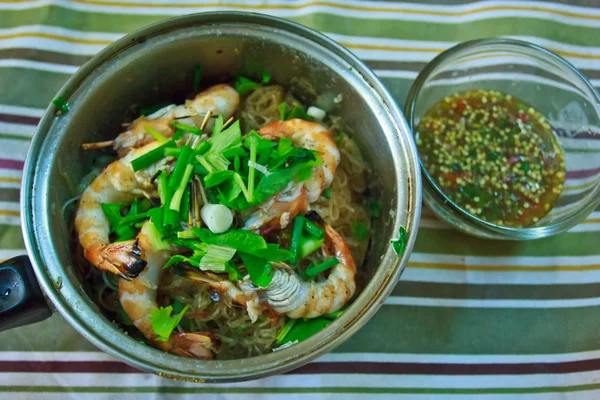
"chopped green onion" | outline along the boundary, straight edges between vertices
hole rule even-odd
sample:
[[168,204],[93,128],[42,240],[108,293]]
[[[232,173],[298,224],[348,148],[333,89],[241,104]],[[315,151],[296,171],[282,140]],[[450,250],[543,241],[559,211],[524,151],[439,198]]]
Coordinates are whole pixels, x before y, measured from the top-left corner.
[[306,269],[314,267],[314,263],[312,262],[310,262],[305,270],[299,270],[297,271],[299,276],[305,281],[309,281],[310,279],[305,273]]
[[313,266],[309,268],[305,271],[305,275],[309,278],[313,278],[319,274],[331,268],[339,263],[339,261],[337,258],[333,257],[328,259],[320,264]]
[[181,152],[178,158],[174,168],[170,175],[168,179],[168,186],[174,190],[178,188],[188,165],[192,154],[192,150],[190,146],[181,146]]
[[163,232],[163,211],[162,207],[157,207],[150,209],[147,213],[150,220],[161,233]]
[[162,220],[160,220],[160,224],[156,224],[161,226],[161,231],[164,230],[164,226],[177,227],[179,220],[179,213],[170,209],[169,205],[173,196],[173,191],[169,187],[167,183],[167,176],[164,171],[157,178],[158,191],[161,201],[162,207]]
[[276,342],[279,346],[285,342],[285,339],[288,334],[296,323],[297,319],[294,319],[290,318],[286,323],[283,328],[277,336],[276,338]]
[[192,133],[198,135],[202,135],[203,132],[199,129],[193,126],[185,124],[180,123],[176,121],[173,121],[169,123],[169,125],[178,129]]
[[210,148],[211,146],[210,142],[206,141],[201,141],[194,150],[195,150],[195,155],[202,155],[206,153]]
[[[181,152],[181,148],[178,148],[173,146],[169,146],[169,147],[165,149],[165,156],[168,157],[178,157]],[[176,144],[172,141],[168,142],[171,143]]]
[[290,252],[294,255],[294,259],[290,260],[290,264],[295,265],[299,257],[300,245],[304,223],[305,218],[300,215],[295,218],[294,223],[291,241],[290,248]]
[[180,208],[179,217],[180,221],[184,221],[189,222],[190,212],[192,205],[192,185],[191,180],[187,184],[182,200]]
[[167,179],[166,172],[162,170],[162,173],[158,176],[156,180],[158,188],[159,197],[162,205],[166,204],[167,198]]
[[193,87],[194,93],[195,93],[199,92],[200,88],[200,84],[202,73],[202,65],[198,65],[194,67],[194,83]]
[[167,149],[171,150],[172,149],[176,148],[176,144],[172,141],[168,141],[160,146],[137,158],[131,161],[131,165],[134,171],[135,172],[146,168],[162,159],[166,156]]
[[123,223],[133,222],[145,219],[147,218],[147,212],[142,212],[144,213],[128,214],[128,215],[121,218],[120,221],[121,225]]
[[155,138],[155,140],[159,141],[161,143],[167,143],[169,140],[159,132],[153,128],[149,126],[145,126],[144,128],[146,131],[148,133]]
[[188,182],[190,178],[193,171],[193,164],[188,164],[184,172],[182,180],[179,183],[179,185],[172,198],[169,207],[172,210],[179,212],[182,198]]
[[324,231],[323,229],[319,227],[311,221],[307,219],[305,219],[304,225],[304,229],[311,235],[318,238],[323,238],[324,236]]
[[331,187],[327,187],[323,192],[323,196],[327,199],[330,199],[331,197]]
[[193,174],[198,175],[204,175],[202,176],[209,174],[208,170],[201,165],[199,164],[195,164],[194,167]]
[[253,197],[255,184],[255,172],[256,168],[254,166],[256,163],[257,152],[258,140],[256,136],[252,136],[247,139],[250,141],[250,160],[249,167],[250,165],[248,176],[248,191],[247,202],[252,203],[254,199]]
[[178,140],[183,136],[184,130],[180,129],[177,129],[175,133],[173,134],[172,139],[174,141]]
[[206,169],[208,173],[211,173],[215,171],[215,170],[205,157],[201,156],[196,156],[196,160],[198,161],[200,165]]
[[114,233],[118,236],[117,237],[114,241],[115,242],[119,242],[132,239],[136,237],[136,232],[134,228],[129,224],[123,224],[125,225],[120,225],[113,229]]
[[234,178],[235,182],[239,185],[247,201],[250,203],[250,200],[247,200],[250,198],[250,194],[245,185],[241,176],[237,173],[234,176]]
[[154,223],[150,222],[152,223],[147,224],[146,228],[147,232],[147,235],[152,246],[152,249],[157,251],[164,250],[171,250],[171,247],[167,241],[163,240],[159,232]]
[[300,245],[299,256],[300,259],[306,257],[319,249],[323,245],[324,239],[303,238]]

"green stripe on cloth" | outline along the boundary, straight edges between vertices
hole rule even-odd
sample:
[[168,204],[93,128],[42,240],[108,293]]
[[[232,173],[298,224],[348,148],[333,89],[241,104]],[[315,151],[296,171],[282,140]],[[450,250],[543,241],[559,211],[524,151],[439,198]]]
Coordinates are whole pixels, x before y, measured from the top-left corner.
[[[407,40],[444,41],[458,42],[482,37],[503,36],[532,36],[582,46],[593,46],[598,44],[595,39],[600,32],[600,28],[572,25],[546,19],[515,16],[510,18],[485,18],[468,22],[468,30],[463,23],[446,23],[391,19],[380,19],[368,18],[369,14],[365,12],[365,18],[357,18],[329,13],[312,13],[307,15],[287,17],[291,20],[325,32],[355,36],[394,38]],[[69,9],[56,6],[47,6],[24,10],[2,10],[3,18],[0,22],[0,28],[16,27],[22,25],[43,24],[90,32],[106,32],[123,33],[124,29],[131,31],[164,19],[163,15],[137,15],[135,19],[124,13],[104,13]],[[181,15],[190,10],[181,9]],[[428,29],[421,29],[425,23]]]
[[[13,67],[6,68],[0,68],[0,88],[12,88],[12,90],[4,90],[2,93],[1,103],[16,106],[38,108],[45,109],[61,87],[68,79],[70,75],[52,72]],[[36,95],[24,96],[23,93],[31,93]],[[17,75],[19,77],[18,81],[14,82]]]
[[401,279],[392,292],[392,296],[401,296],[431,298],[468,299],[516,299],[539,300],[582,299],[600,297],[600,283],[561,285],[514,285],[488,284],[484,285],[466,284],[408,281]]
[[2,133],[0,133],[0,140],[2,139],[17,140],[26,141],[30,141],[31,139],[31,137],[27,136],[10,134]]
[[[0,201],[11,202],[19,202],[20,195],[19,190],[15,189],[1,189],[0,192]],[[0,230],[6,229],[8,227],[6,226],[0,225]],[[2,248],[8,248],[4,246],[0,246],[0,250]],[[1,146],[1,142],[0,140],[0,144]]]
[[596,329],[600,324],[600,307],[591,307],[560,309],[479,309],[400,306],[384,305],[362,329],[339,347],[336,351],[348,353],[359,352],[449,354],[546,354],[576,352],[600,349],[600,337]]
[[444,254],[488,256],[504,256],[509,255],[532,256],[556,256],[569,255],[573,256],[598,255],[598,248],[589,245],[599,237],[597,232],[564,233],[559,235],[534,241],[523,241],[519,242],[505,241],[494,241],[484,240],[463,234],[454,232],[449,236],[450,231],[426,228],[420,227],[417,239],[413,252]]
[[[6,225],[0,225],[0,232],[2,233],[0,236],[0,248],[5,249],[16,249],[25,248],[23,240],[20,226]],[[3,191],[7,189],[0,189]]]

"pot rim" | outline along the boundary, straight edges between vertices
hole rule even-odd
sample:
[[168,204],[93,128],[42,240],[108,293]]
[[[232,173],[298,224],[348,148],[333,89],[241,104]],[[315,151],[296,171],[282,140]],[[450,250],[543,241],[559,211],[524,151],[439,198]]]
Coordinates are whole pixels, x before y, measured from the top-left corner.
[[[389,244],[379,262],[378,268],[365,289],[354,301],[349,310],[318,334],[292,347],[270,354],[244,359],[225,361],[210,361],[209,368],[204,367],[201,361],[182,358],[154,350],[157,356],[152,363],[137,354],[123,352],[119,346],[100,335],[88,322],[86,316],[75,312],[61,291],[66,290],[51,279],[45,259],[39,250],[40,235],[36,230],[36,220],[43,221],[43,216],[37,216],[35,195],[36,169],[39,161],[37,156],[55,119],[56,107],[51,103],[47,108],[36,130],[25,162],[21,191],[21,226],[26,247],[40,285],[62,315],[88,340],[101,349],[134,366],[169,378],[198,382],[227,382],[253,379],[287,371],[307,363],[341,344],[367,322],[384,302],[398,280],[406,265],[416,237],[421,207],[421,179],[417,151],[407,122],[393,98],[370,69],[348,50],[322,34],[297,23],[257,13],[223,11],[192,14],[168,19],[145,27],[118,40],[101,51],[75,73],[60,90],[57,96],[72,94],[91,73],[122,52],[150,38],[199,25],[236,23],[278,29],[321,46],[353,68],[381,104],[389,121],[395,128],[392,145],[402,152],[409,179],[408,210],[395,209],[393,232],[398,232],[402,221],[406,218],[409,237],[406,249],[402,257],[397,257]],[[364,296],[368,288],[378,286],[370,298]],[[69,294],[83,299],[84,293],[74,292]],[[397,187],[407,182],[400,182],[397,173],[396,180]]]

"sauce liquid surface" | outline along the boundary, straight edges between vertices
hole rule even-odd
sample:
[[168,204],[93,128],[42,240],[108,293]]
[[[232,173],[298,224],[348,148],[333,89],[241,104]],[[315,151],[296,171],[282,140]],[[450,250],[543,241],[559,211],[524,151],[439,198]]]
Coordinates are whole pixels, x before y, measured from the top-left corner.
[[555,205],[563,187],[565,176],[564,156],[548,122],[537,111],[510,95],[495,91],[473,90],[446,97],[431,107],[420,121],[416,129],[416,140],[421,160],[430,176],[451,200],[470,213],[488,222],[511,227],[525,227],[536,223]]

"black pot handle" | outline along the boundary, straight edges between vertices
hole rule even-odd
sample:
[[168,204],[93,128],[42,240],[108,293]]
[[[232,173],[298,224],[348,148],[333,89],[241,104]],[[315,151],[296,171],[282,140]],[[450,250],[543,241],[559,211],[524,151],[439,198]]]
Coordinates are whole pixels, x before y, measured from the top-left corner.
[[27,256],[17,256],[0,264],[0,332],[9,329],[41,321],[49,317],[52,313],[37,282],[32,266]]

